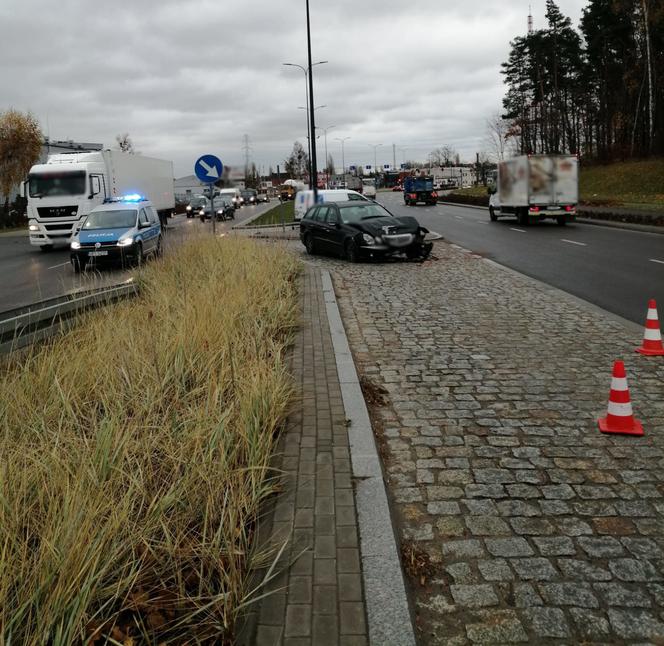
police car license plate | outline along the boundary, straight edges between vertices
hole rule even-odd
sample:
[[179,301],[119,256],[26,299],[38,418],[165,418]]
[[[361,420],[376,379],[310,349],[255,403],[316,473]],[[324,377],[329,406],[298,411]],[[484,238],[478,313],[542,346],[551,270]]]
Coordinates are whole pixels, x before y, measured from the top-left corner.
[[89,252],[89,256],[106,256],[108,255],[108,251],[106,250],[102,250],[98,251],[91,251]]

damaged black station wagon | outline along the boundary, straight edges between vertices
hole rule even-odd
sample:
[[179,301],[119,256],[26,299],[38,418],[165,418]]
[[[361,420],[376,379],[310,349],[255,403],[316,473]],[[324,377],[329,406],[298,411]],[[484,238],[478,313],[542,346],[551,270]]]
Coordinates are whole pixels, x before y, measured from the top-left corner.
[[432,250],[432,242],[424,242],[428,230],[420,226],[417,220],[410,216],[396,217],[379,204],[367,202],[352,201],[347,202],[322,203],[310,208],[300,222],[300,238],[309,254],[323,253],[341,256],[352,262],[357,262],[363,259],[379,258],[402,255],[410,259],[426,259]]

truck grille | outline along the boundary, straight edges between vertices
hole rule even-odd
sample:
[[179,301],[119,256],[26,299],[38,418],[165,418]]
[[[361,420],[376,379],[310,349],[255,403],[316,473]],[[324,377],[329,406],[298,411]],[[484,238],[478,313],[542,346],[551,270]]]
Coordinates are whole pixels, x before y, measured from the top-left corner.
[[38,207],[37,209],[38,213],[41,218],[68,218],[77,216],[78,206],[74,205],[72,206],[48,207]]
[[68,223],[63,223],[59,224],[47,224],[43,225],[46,230],[50,232],[51,231],[56,231],[64,233],[70,233],[72,229],[72,225]]

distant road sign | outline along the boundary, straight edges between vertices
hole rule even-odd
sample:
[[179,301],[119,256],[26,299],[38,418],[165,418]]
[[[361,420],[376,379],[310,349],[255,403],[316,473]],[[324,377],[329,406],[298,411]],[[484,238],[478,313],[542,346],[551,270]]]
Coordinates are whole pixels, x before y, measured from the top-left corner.
[[201,156],[196,162],[194,169],[197,178],[202,182],[212,184],[219,180],[223,171],[223,164],[219,158],[210,154]]

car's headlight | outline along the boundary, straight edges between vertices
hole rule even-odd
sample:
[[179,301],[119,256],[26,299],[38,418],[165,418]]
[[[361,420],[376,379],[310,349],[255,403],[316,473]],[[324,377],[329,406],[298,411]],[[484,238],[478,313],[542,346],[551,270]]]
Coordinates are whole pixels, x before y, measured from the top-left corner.
[[192,209],[191,205],[187,205],[186,208],[187,211],[191,211]]
[[118,240],[117,245],[117,246],[124,247],[132,245],[134,241],[133,237],[128,237],[126,238],[122,238]]
[[29,231],[38,231],[39,229],[39,227],[38,226],[34,224],[30,224],[29,227]]
[[362,236],[365,243],[369,245],[374,245],[375,243],[374,237],[368,234],[364,233]]
[[202,209],[199,211],[199,215],[204,215],[205,213],[204,209]]
[[76,240],[72,240],[70,244],[70,248],[73,250],[77,250],[81,248],[80,242]]

